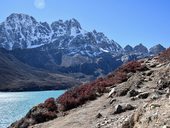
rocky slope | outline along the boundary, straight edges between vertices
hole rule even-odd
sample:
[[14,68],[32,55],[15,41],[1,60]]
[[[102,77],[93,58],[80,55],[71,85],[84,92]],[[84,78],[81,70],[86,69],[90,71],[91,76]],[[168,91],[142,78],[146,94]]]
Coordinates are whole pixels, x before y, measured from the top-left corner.
[[[9,127],[22,128],[44,128],[48,127],[53,128],[59,127],[66,128],[74,127],[75,128],[109,128],[113,127],[120,128],[161,128],[159,127],[166,128],[170,127],[169,109],[170,105],[169,103],[170,97],[170,48],[160,55],[160,56],[148,59],[144,59],[136,62],[131,62],[122,66],[121,68],[110,74],[105,78],[101,78],[93,82],[88,84],[82,85],[67,92],[57,99],[50,98],[43,103],[38,105],[31,109],[25,117],[19,121],[14,123]],[[46,121],[50,122],[42,123]],[[52,119],[55,120],[48,121]],[[36,124],[41,123],[43,124]]]
[[8,51],[4,49],[0,49],[0,91],[29,91],[42,90],[61,89],[69,88],[76,85],[80,84],[81,83],[77,80],[71,77],[66,75],[50,73],[44,70],[40,70],[29,66],[23,63],[17,59]]

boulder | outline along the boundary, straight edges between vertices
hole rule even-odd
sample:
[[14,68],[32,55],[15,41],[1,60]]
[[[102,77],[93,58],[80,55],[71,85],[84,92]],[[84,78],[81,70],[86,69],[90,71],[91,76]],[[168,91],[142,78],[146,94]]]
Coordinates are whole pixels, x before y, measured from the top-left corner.
[[159,80],[158,83],[157,87],[158,87],[159,90],[162,90],[166,88],[170,85],[170,81],[163,80]]
[[115,92],[115,88],[112,88],[110,92],[109,93],[108,97],[112,97],[112,93],[113,95]]
[[146,72],[146,76],[151,76],[154,71],[150,70]]
[[124,112],[125,111],[121,105],[116,105],[115,107],[114,114],[118,114]]
[[161,128],[170,128],[170,126],[166,125],[165,125]]
[[102,116],[101,112],[100,114],[99,112],[96,116],[96,118],[101,118]]
[[148,98],[149,94],[148,92],[146,92],[139,94],[137,97],[140,99],[144,99]]
[[129,97],[133,97],[139,94],[139,92],[133,89],[129,91],[128,94]]
[[134,110],[136,108],[130,104],[126,104],[124,109],[125,111],[128,110]]
[[111,104],[116,101],[116,99],[112,99],[108,102]]
[[114,114],[119,114],[126,111],[130,110],[134,110],[136,108],[130,104],[125,104],[127,105],[116,105],[114,110]]
[[119,86],[115,87],[115,96],[125,96],[128,92],[130,89],[131,85],[130,85],[127,83],[121,83],[123,84],[119,84]]

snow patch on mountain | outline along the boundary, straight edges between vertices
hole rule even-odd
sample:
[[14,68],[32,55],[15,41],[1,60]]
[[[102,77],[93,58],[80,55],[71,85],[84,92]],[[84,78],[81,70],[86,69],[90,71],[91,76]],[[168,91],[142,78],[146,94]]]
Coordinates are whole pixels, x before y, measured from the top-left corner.
[[114,41],[107,38],[102,32],[98,32],[95,30],[91,32],[89,32],[83,29],[82,28],[79,22],[75,19],[65,20],[67,21],[60,20],[53,22],[50,26],[48,23],[44,22],[38,22],[31,16],[24,14],[20,14],[14,13],[7,17],[5,21],[0,24],[0,47],[7,48],[5,49],[12,50],[18,48],[24,49],[27,48],[34,48],[39,47],[45,44],[49,44],[52,45],[51,48],[61,49],[65,49],[68,54],[78,54],[91,56],[95,56],[100,54],[103,52],[118,53],[122,51],[123,50],[119,44],[118,44]]
[[27,48],[36,48],[41,46],[45,44],[40,44],[38,45],[33,45]]
[[110,51],[106,50],[102,49],[104,48],[100,48],[101,51],[108,53]]

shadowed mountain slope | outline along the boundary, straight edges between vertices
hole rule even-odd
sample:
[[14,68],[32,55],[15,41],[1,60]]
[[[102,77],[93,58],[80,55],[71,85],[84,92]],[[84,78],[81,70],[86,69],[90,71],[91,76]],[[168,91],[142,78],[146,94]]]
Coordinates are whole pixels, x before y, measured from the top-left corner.
[[56,74],[50,73],[44,70],[39,70],[35,68],[29,66],[23,63],[17,59],[6,50],[4,49],[0,49],[0,90],[3,91],[27,91],[42,90],[61,89],[65,89],[76,85],[81,83],[71,77],[58,74]]

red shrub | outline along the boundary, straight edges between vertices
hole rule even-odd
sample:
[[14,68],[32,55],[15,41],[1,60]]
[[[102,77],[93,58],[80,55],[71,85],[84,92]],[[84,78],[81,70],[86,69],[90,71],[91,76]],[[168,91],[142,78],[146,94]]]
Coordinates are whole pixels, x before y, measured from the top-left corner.
[[146,66],[141,65],[141,62],[135,61],[130,61],[132,62],[128,62],[128,63],[123,65],[118,69],[116,71],[109,75],[108,76],[107,78],[111,81],[112,85],[115,84],[121,83],[127,81],[128,77],[127,79],[127,74],[131,72],[134,73],[137,71],[147,70]]
[[126,72],[127,73],[131,72],[135,73],[136,71],[140,71],[145,70],[146,67],[141,65],[141,62],[136,61],[132,61],[128,63],[124,65],[123,64],[122,71],[122,72]]
[[85,103],[85,102],[89,100],[93,100],[95,99],[97,95],[96,96],[96,92],[102,92],[103,89],[100,88],[95,86],[95,83],[90,83],[92,84],[88,84],[82,85],[78,87],[72,89],[68,91],[57,99],[57,101],[61,104],[61,108],[60,109],[64,111],[67,110],[74,108],[80,105]]
[[50,98],[48,99],[44,102],[44,106],[47,108],[48,108],[49,111],[56,111],[57,109],[57,107],[55,103],[55,99],[54,98]]
[[115,77],[111,78],[113,84],[116,84],[121,83],[127,80],[127,78],[126,73],[121,71],[117,71],[114,76]]
[[60,110],[65,111],[76,107],[83,104],[87,101],[89,100],[93,100],[98,96],[100,96],[97,94],[103,94],[105,91],[105,87],[111,86],[115,84],[121,83],[127,80],[127,73],[131,72],[135,72],[139,70],[144,70],[144,66],[141,66],[141,63],[137,61],[132,61],[134,62],[130,62],[124,65],[120,68],[111,74],[106,78],[100,78],[95,81],[88,84],[82,85],[74,88],[70,90],[69,90],[57,99],[57,102],[61,105]]
[[168,49],[161,53],[158,58],[161,62],[170,61],[170,48],[168,48]]

